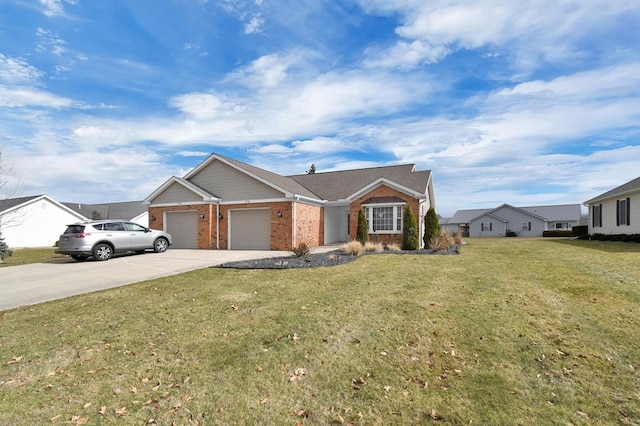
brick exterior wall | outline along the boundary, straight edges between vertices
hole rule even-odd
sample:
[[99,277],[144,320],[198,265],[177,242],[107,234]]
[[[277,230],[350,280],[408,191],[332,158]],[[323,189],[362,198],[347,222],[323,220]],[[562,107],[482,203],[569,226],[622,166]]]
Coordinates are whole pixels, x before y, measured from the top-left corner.
[[313,248],[324,244],[324,209],[320,206],[306,204],[300,203],[296,203],[296,245],[303,243],[307,244],[311,248]]
[[[363,195],[351,203],[350,210],[350,236],[352,240],[356,240],[358,214],[363,202],[372,197],[383,197],[396,196],[406,201],[406,208],[410,208],[415,216],[418,227],[420,230],[420,222],[422,219],[419,208],[419,200],[412,197],[406,194],[386,186],[382,185]],[[369,241],[380,242],[385,244],[394,243],[401,245],[403,237],[401,230],[399,233],[387,234],[369,234]],[[420,245],[422,243],[420,238]]]

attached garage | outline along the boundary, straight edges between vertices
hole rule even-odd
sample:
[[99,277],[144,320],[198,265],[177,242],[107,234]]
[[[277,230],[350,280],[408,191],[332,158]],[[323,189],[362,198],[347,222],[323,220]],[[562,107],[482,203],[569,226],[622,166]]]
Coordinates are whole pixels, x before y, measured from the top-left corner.
[[230,249],[243,250],[271,250],[271,211],[268,207],[267,209],[252,209],[230,210],[230,236],[229,240],[230,244]]
[[172,237],[172,248],[183,249],[198,249],[198,211],[175,211],[173,212],[166,212],[166,230]]

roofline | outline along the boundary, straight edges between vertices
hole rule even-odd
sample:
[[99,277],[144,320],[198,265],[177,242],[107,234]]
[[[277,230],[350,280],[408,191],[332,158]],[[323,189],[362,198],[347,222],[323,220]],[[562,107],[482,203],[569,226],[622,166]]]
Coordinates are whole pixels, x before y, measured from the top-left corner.
[[46,195],[42,195],[34,197],[28,200],[23,203],[17,205],[0,212],[0,216],[6,214],[24,207],[35,202],[43,199],[47,199],[47,200],[73,215],[82,219],[88,220],[88,218],[77,212],[69,208],[61,203]]
[[[241,167],[224,157],[214,153],[192,170],[184,176],[184,180],[188,180],[215,160],[220,161],[229,166],[261,182],[274,189],[283,193],[287,197],[292,197],[295,195],[287,190],[277,185],[271,181],[263,178]],[[244,165],[245,163],[235,160],[233,160]],[[266,170],[264,172],[273,173]],[[257,166],[252,166],[258,168]]]
[[174,183],[178,183],[187,189],[202,197],[204,201],[221,201],[218,197],[213,196],[213,194],[208,193],[192,183],[183,178],[172,176],[151,194],[142,201],[143,203],[148,205],[152,204],[151,200],[156,197]]
[[[604,193],[596,197],[586,201],[581,205],[587,206],[587,207],[596,202],[601,201],[617,198],[623,197],[637,192],[640,192],[640,188],[634,188],[636,189],[632,189],[618,193],[603,197]],[[611,191],[606,191],[609,192]]]
[[[425,193],[421,193],[413,190],[388,179],[381,177],[355,192],[347,197],[346,196],[346,200],[352,201],[358,198],[362,195],[381,185],[387,185],[397,190],[413,197],[417,199],[426,199],[427,197]],[[339,199],[334,201],[340,201]]]

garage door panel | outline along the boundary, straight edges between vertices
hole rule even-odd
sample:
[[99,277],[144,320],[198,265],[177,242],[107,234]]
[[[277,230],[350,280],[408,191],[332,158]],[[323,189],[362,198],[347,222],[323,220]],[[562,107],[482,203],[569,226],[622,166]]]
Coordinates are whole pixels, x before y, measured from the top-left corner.
[[253,210],[235,210],[231,211],[230,230],[230,245],[231,249],[264,250],[271,250],[271,237],[270,218],[271,214],[269,209],[255,209]]
[[172,237],[172,248],[185,249],[194,249],[198,248],[198,213],[195,211],[189,211],[187,212],[170,212],[166,213],[166,230]]

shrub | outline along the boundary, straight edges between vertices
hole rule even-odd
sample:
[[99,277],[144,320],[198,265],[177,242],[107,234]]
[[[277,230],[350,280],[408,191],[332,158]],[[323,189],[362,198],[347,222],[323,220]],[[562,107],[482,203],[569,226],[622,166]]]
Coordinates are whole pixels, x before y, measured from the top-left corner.
[[508,237],[517,237],[517,233],[516,232],[511,230],[507,230],[505,236]]
[[424,232],[423,241],[425,247],[429,246],[431,241],[434,237],[438,237],[441,233],[438,218],[434,208],[430,207],[427,212],[424,218]]
[[572,235],[572,231],[564,230],[548,230],[543,232],[543,237],[571,237]]
[[429,243],[429,249],[435,252],[438,252],[446,250],[454,243],[454,239],[452,238],[450,234],[446,232],[438,236],[432,238]]
[[366,215],[363,207],[359,210],[358,217],[356,239],[359,243],[364,244],[368,241],[368,225]]
[[5,242],[0,233],[0,263],[2,263],[2,261],[8,257],[12,256],[13,252]]
[[291,250],[293,254],[297,257],[307,256],[306,255],[310,253],[310,248],[306,243],[302,242],[301,242]]
[[364,251],[367,252],[376,252],[378,253],[384,251],[384,247],[382,243],[380,242],[375,243],[373,242],[366,242],[364,245]]
[[409,208],[405,208],[403,218],[403,235],[402,248],[405,250],[417,250],[419,247],[419,238],[417,224],[415,217],[411,209]]
[[390,244],[386,244],[385,248],[389,251],[396,252],[401,251],[401,246],[396,243],[388,243]]
[[347,243],[343,244],[340,248],[342,252],[348,255],[355,256],[357,256],[361,254],[363,250],[363,244],[358,241],[353,240]]
[[573,226],[571,230],[573,238],[574,237],[578,237],[583,236],[588,234],[588,226],[586,225],[575,225],[577,226]]

